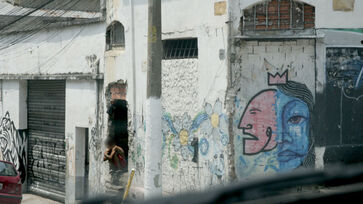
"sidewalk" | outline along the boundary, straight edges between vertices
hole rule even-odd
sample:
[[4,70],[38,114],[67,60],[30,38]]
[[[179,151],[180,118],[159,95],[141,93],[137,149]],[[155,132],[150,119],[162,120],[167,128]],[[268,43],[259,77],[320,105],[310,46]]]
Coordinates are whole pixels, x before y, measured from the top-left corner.
[[55,201],[45,198],[41,197],[37,195],[31,194],[23,194],[22,204],[62,204],[59,202]]

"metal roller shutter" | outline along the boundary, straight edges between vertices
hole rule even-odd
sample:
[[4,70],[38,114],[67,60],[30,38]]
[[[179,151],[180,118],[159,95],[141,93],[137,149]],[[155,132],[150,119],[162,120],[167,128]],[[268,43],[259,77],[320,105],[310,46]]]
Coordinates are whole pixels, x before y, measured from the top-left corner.
[[65,81],[55,80],[30,80],[28,83],[28,128],[29,132],[28,161],[28,186],[30,191],[50,197],[57,200],[64,200],[65,194],[65,177],[66,167],[65,144]]

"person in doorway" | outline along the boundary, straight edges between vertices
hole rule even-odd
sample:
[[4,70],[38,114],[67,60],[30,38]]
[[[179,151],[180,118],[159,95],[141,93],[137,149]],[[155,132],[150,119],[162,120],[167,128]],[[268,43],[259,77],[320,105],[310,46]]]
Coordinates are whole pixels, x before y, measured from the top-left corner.
[[127,168],[128,148],[127,112],[127,101],[123,99],[113,99],[110,106],[107,111],[109,115],[109,119],[108,126],[109,132],[108,137],[106,143],[107,148],[104,154],[104,160],[108,160],[110,164],[111,181],[114,185],[118,186],[122,186],[126,185],[127,179]]
[[109,136],[115,143],[115,144],[123,149],[126,159],[128,156],[128,144],[127,115],[127,101],[121,99],[111,100],[111,105],[108,110],[107,112],[109,115]]
[[113,167],[115,167],[116,170],[122,170],[126,168],[127,166],[127,162],[125,156],[124,150],[120,147],[116,145],[114,141],[111,139],[109,139],[107,143],[107,148],[104,154],[104,161],[108,160],[109,161],[112,163]]

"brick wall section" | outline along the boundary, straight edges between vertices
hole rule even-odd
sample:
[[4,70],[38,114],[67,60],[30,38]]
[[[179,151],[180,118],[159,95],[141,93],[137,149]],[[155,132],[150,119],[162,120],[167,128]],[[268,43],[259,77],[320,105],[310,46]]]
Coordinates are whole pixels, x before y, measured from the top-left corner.
[[111,100],[121,99],[125,100],[126,99],[127,85],[125,84],[113,84],[110,89],[111,93]]
[[269,30],[297,29],[314,28],[315,24],[315,8],[307,4],[302,3],[290,0],[272,0],[270,1],[264,1],[247,9],[244,10],[244,13],[242,25],[243,30],[249,31],[254,30],[258,31]]

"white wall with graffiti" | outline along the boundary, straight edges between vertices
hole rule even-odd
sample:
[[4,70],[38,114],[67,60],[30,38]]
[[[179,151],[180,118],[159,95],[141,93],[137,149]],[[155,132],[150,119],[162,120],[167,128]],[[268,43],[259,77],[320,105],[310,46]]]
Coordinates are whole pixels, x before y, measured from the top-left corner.
[[240,179],[247,179],[255,176],[266,175],[270,173],[289,171],[304,165],[314,165],[310,155],[314,155],[313,141],[311,131],[314,100],[315,80],[315,63],[314,40],[291,40],[282,42],[244,41],[236,48],[236,52],[239,56],[235,67],[239,73],[236,85],[238,87],[235,100],[235,113],[233,121],[236,176]]
[[27,170],[27,127],[26,120],[21,116],[24,116],[23,112],[27,113],[26,112],[26,81],[13,80],[9,81],[1,81],[2,85],[0,91],[1,91],[0,114],[0,155],[1,159],[14,163],[21,176],[22,181],[24,184],[26,180]]
[[94,81],[67,81],[66,86],[66,116],[65,133],[67,162],[66,181],[66,187],[67,191],[66,202],[73,202],[75,199],[75,194],[80,190],[77,186],[78,178],[85,177],[80,167],[84,168],[84,164],[78,164],[79,162],[77,156],[81,154],[83,147],[76,143],[80,139],[76,137],[85,137],[85,135],[77,135],[76,128],[85,128],[88,132],[88,149],[85,151],[89,151],[89,176],[88,174],[90,194],[102,192],[102,188],[100,188],[101,179],[102,151],[103,149],[101,136],[97,131],[98,127],[97,126],[98,122],[97,113],[98,102],[97,83]]
[[[216,184],[222,183],[226,180],[227,152],[226,145],[228,141],[224,102],[224,97],[227,84],[227,39],[228,31],[226,23],[227,19],[227,7],[226,1],[213,1],[205,3],[200,7],[199,1],[167,1],[162,1],[163,29],[163,39],[197,38],[198,55],[197,59],[163,60],[162,74],[163,92],[163,170],[162,183],[155,181],[155,185],[163,185],[164,194],[170,194],[188,190],[198,190]],[[117,20],[125,27],[125,49],[110,51],[105,52],[105,85],[121,80],[127,83],[127,100],[129,105],[130,119],[129,125],[130,133],[129,142],[130,148],[129,169],[135,168],[136,172],[130,196],[137,196],[138,192],[142,192],[144,176],[144,160],[145,112],[147,60],[147,0],[142,0],[136,1],[109,1],[108,6],[107,25]],[[203,142],[203,150],[198,146]]]
[[227,177],[227,145],[229,141],[227,119],[223,105],[222,99],[218,99],[210,103],[205,100],[200,104],[202,94],[198,90],[198,85],[203,78],[197,75],[200,66],[197,59],[187,59],[183,60],[165,60],[163,63],[163,95],[162,99],[163,105],[163,184],[163,190],[166,194],[179,192],[200,190],[218,184],[226,183]]

